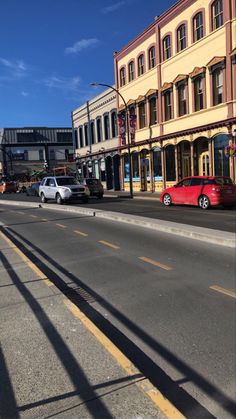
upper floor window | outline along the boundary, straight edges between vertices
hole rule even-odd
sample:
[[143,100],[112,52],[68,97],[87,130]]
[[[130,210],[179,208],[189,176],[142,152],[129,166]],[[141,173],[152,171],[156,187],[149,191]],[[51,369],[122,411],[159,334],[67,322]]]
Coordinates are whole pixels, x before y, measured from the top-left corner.
[[198,111],[202,109],[203,109],[204,105],[203,88],[203,79],[200,75],[200,77],[196,77],[194,81],[193,80],[194,96],[194,111]]
[[172,94],[170,90],[168,90],[163,94],[164,98],[164,113],[165,121],[167,121],[171,119],[172,117],[172,111],[171,94]]
[[125,85],[125,69],[123,66],[120,70],[120,85],[121,87]]
[[149,99],[149,115],[150,125],[153,125],[157,123],[157,98],[154,96]]
[[134,79],[134,61],[131,61],[128,66],[128,76],[129,82],[133,81]]
[[111,114],[111,126],[112,138],[116,137],[117,135],[117,116],[115,111],[114,110]]
[[215,0],[213,4],[212,5],[212,29],[214,30],[222,26],[223,24],[223,1],[221,0]]
[[213,105],[217,105],[223,102],[223,69],[221,68],[219,68],[212,72],[213,93]]
[[95,142],[95,133],[94,126],[94,122],[91,122],[90,127],[90,129],[91,133],[90,131],[91,139],[91,144],[94,144]]
[[146,125],[146,115],[145,102],[141,102],[138,106],[139,112],[139,127],[140,129],[145,127]]
[[97,139],[97,142],[101,142],[102,138],[102,129],[101,122],[101,118],[98,118],[96,122]]
[[89,142],[88,141],[88,124],[85,124],[84,126],[85,140],[85,146],[88,146]]
[[155,52],[155,48],[154,46],[150,48],[148,52],[149,68],[150,69],[154,68],[156,64],[156,57]]
[[203,21],[203,16],[202,12],[198,12],[193,19],[193,41],[195,42],[202,38],[203,38],[204,34]]
[[179,116],[182,116],[186,114],[187,112],[187,108],[186,91],[186,85],[184,84],[180,84],[178,87],[178,102]]
[[138,76],[142,76],[140,75],[144,74],[144,56],[142,53],[138,58]]
[[79,127],[79,147],[82,148],[83,148],[83,128],[81,127]]
[[177,29],[177,50],[178,52],[181,51],[186,48],[187,44],[186,43],[186,26],[187,25],[183,24]]
[[105,115],[104,118],[104,128],[105,136],[105,140],[108,140],[110,137],[110,130],[109,119],[109,115]]
[[163,59],[165,60],[171,57],[172,53],[171,52],[171,40],[170,35],[167,35],[163,40]]

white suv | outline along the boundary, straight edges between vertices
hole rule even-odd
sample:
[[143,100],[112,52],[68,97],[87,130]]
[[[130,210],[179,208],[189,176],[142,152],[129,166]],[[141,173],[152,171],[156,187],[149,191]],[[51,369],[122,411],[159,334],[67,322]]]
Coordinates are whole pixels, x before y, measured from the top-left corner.
[[55,199],[58,204],[63,204],[63,202],[73,200],[81,200],[87,203],[90,193],[88,188],[79,184],[74,177],[70,176],[58,176],[54,177],[44,177],[39,187],[39,195],[43,203],[46,203],[48,199]]

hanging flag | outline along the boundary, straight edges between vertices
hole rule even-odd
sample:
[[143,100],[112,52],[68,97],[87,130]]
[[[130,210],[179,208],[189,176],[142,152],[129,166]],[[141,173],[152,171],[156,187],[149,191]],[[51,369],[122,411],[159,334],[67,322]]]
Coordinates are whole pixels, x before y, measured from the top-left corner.
[[119,135],[119,136],[121,143],[121,145],[125,145],[126,143],[126,114],[124,113],[119,113],[118,116]]
[[135,142],[135,138],[136,122],[136,115],[134,114],[130,114],[129,117],[130,130],[131,144],[134,144]]

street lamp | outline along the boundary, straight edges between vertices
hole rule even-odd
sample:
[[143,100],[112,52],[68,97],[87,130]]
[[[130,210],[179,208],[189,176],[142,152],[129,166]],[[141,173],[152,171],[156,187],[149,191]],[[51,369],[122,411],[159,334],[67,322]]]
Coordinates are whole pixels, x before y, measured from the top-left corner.
[[126,116],[127,136],[127,146],[128,150],[129,170],[129,178],[130,194],[130,198],[133,198],[133,192],[132,173],[131,157],[130,142],[130,133],[129,126],[128,111],[128,107],[126,102],[124,98],[120,92],[117,89],[110,85],[104,83],[100,83],[92,82],[94,83],[90,83],[90,85],[95,86],[102,86],[107,87],[116,92],[121,98],[124,104],[125,108]]

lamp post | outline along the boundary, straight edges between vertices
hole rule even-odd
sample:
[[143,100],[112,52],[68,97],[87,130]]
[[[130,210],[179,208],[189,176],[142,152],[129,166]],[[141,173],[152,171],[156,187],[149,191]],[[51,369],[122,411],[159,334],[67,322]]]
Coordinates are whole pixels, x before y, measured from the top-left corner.
[[94,83],[89,83],[93,86],[102,86],[107,87],[114,91],[119,95],[123,102],[125,107],[126,116],[127,136],[127,146],[128,150],[129,170],[129,178],[130,194],[130,198],[133,198],[133,192],[132,173],[131,157],[130,142],[130,132],[129,127],[128,108],[127,103],[122,95],[117,89],[110,85],[104,83],[100,83],[92,82]]

